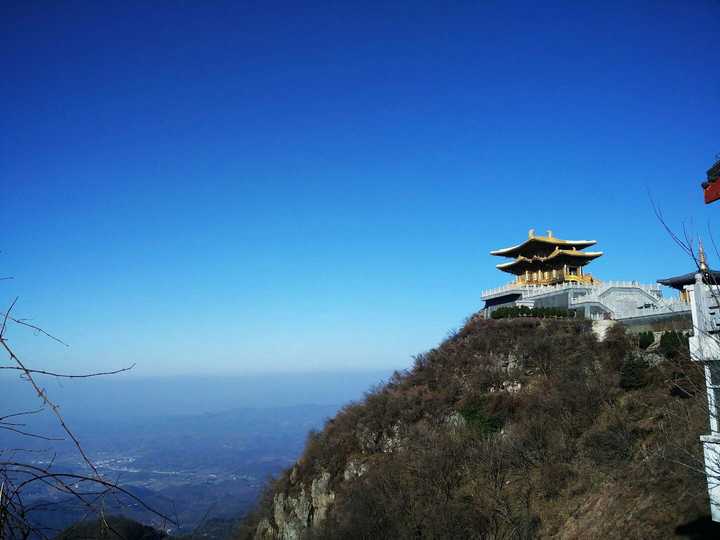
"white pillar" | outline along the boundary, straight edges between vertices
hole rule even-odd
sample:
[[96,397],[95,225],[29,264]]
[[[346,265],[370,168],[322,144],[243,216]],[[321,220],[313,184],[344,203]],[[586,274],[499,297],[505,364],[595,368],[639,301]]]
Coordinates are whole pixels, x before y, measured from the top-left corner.
[[705,469],[712,521],[720,522],[720,430],[718,422],[718,409],[720,394],[720,332],[720,311],[718,307],[720,296],[720,287],[706,285],[702,279],[702,274],[698,273],[694,285],[685,288],[690,299],[694,335],[689,339],[691,360],[704,364],[710,433],[700,437],[703,447]]

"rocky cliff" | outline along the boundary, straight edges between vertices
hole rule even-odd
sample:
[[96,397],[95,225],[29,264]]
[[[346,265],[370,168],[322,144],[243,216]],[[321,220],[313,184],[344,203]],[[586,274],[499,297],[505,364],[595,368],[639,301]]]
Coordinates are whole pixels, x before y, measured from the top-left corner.
[[418,356],[412,369],[395,375],[383,386],[369,393],[362,402],[348,405],[319,432],[311,434],[301,458],[270,487],[264,501],[246,523],[247,537],[262,540],[314,538],[659,538],[672,536],[676,529],[708,512],[704,480],[696,464],[700,456],[698,437],[705,429],[706,415],[701,375],[689,362],[683,343],[648,354],[638,348],[636,339],[619,326],[607,329],[602,342],[585,321],[526,319],[488,321],[474,318],[437,348]]

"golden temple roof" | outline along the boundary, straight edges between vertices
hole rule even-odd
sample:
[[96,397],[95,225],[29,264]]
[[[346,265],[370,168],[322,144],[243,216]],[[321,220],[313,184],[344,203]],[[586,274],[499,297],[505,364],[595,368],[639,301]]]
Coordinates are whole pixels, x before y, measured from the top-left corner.
[[547,231],[547,235],[543,236],[536,236],[533,229],[530,229],[526,242],[510,247],[491,251],[490,254],[495,256],[516,257],[550,256],[556,250],[566,251],[567,250],[580,250],[598,243],[594,240],[564,240],[556,238],[552,235],[552,231]]
[[577,267],[584,266],[593,260],[603,255],[603,252],[585,252],[574,249],[560,249],[556,247],[549,256],[539,256],[535,255],[530,257],[518,256],[513,260],[506,263],[499,264],[495,267],[503,271],[519,275],[529,271],[545,270],[549,268],[559,268],[565,265]]

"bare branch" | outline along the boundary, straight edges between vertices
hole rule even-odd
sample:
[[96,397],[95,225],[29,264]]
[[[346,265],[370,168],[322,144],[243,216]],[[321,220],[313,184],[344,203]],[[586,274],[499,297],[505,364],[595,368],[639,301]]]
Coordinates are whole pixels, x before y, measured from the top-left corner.
[[[13,462],[0,462],[0,466],[8,466],[26,469],[33,477],[18,485],[17,490],[21,489],[26,484],[43,479],[69,479],[78,482],[87,482],[100,485],[112,491],[118,492],[128,497],[135,502],[139,504],[145,509],[170,522],[175,524],[174,520],[150,507],[141,499],[127,490],[101,478],[100,479],[88,476],[70,473],[50,472],[41,468],[23,463]],[[81,492],[74,491],[75,495]]]
[[6,424],[0,424],[0,429],[9,431],[14,432],[27,437],[36,438],[48,441],[63,441],[63,438],[57,438],[49,437],[37,434],[26,432]]
[[43,329],[35,325],[31,324],[27,322],[23,319],[17,319],[12,317],[8,317],[8,321],[9,320],[15,323],[32,329],[41,333],[47,337],[69,348],[69,345],[63,341],[59,338],[49,333]]
[[36,410],[30,411],[26,411],[9,414],[0,418],[0,423],[8,418],[10,418],[20,416],[30,415],[35,414],[42,412],[45,408],[41,408]]
[[98,372],[86,374],[64,374],[43,370],[39,370],[27,368],[24,369],[18,366],[0,366],[0,370],[14,370],[38,374],[51,376],[59,378],[77,379],[97,377],[100,376],[113,375],[132,370],[136,364],[134,363],[127,367],[112,371],[106,372]]
[[7,344],[6,340],[0,338],[0,344],[6,351],[12,360],[14,360],[22,370],[28,381],[33,387],[36,393],[43,401],[45,405],[49,406],[62,428],[71,439],[75,445],[83,460],[89,467],[97,478],[102,478],[98,470],[86,454],[77,438],[68,427],[59,411],[59,406],[49,399],[44,389],[39,386],[33,378],[32,374],[19,358]]
[[7,310],[4,315],[2,324],[0,328],[0,340],[4,339],[7,323],[10,316],[10,313],[18,300],[19,297],[16,297],[11,304]]

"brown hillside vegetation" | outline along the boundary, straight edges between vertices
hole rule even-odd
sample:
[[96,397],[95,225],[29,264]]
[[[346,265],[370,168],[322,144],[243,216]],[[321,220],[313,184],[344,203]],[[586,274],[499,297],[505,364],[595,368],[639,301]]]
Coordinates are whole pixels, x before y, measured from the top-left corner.
[[258,509],[243,525],[244,538],[365,538],[492,538],[673,538],[676,528],[708,513],[705,479],[701,472],[701,448],[697,437],[706,431],[707,414],[702,374],[687,358],[686,343],[665,341],[660,354],[644,352],[620,326],[613,327],[604,342],[597,342],[588,321],[525,318],[493,321],[474,318],[437,348],[418,356],[411,371],[395,374],[387,384],[367,394],[363,402],[348,405],[319,432],[310,434],[303,456],[270,487]]

